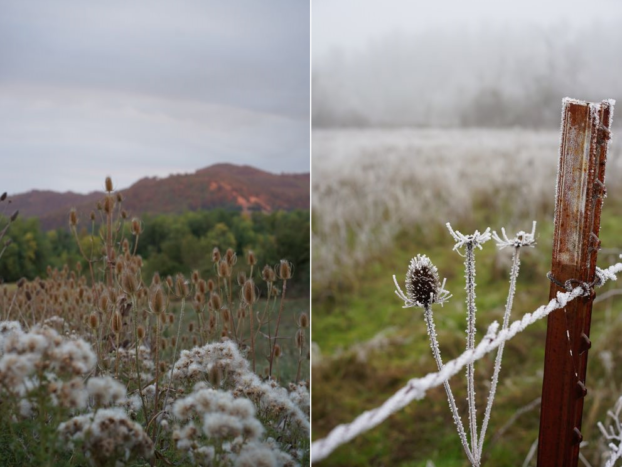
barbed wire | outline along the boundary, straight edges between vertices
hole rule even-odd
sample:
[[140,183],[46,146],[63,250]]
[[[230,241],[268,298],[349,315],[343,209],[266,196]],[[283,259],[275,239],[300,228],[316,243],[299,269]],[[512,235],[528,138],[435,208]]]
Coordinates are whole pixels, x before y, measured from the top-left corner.
[[[411,379],[406,385],[377,408],[362,413],[350,423],[336,426],[325,438],[313,442],[311,452],[312,463],[318,462],[326,458],[338,447],[350,441],[359,435],[373,428],[381,423],[394,413],[400,410],[416,399],[423,399],[429,389],[442,385],[466,366],[480,359],[539,320],[547,316],[554,311],[565,307],[571,301],[586,294],[586,289],[581,285],[568,292],[558,292],[556,297],[533,312],[525,314],[521,319],[514,322],[506,329],[499,330],[499,323],[495,321],[489,327],[482,341],[473,349],[464,352],[457,358],[445,364],[442,370],[429,374],[424,377]],[[599,272],[602,278],[600,287],[608,280],[617,280],[616,274],[622,271],[622,263],[617,263]]]

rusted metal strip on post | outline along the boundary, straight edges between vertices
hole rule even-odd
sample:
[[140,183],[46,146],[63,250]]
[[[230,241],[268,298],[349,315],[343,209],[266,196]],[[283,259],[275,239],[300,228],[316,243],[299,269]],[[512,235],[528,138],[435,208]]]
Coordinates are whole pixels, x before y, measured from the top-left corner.
[[[554,278],[564,284],[569,278],[588,283],[594,280],[599,241],[600,219],[604,193],[605,170],[613,101],[594,104],[565,98],[563,103],[561,136],[555,214],[555,227],[551,271]],[[587,392],[586,375],[592,304],[594,295],[573,300],[565,309],[553,312],[548,316],[538,455],[538,467],[574,467],[578,465],[579,446],[582,439],[581,426],[584,398]],[[564,289],[552,282],[550,292],[551,299]],[[572,286],[580,285],[573,281]]]

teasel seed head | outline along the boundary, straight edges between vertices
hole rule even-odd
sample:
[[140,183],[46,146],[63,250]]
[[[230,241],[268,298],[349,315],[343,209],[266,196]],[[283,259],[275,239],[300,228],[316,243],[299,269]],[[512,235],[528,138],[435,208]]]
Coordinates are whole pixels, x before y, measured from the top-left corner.
[[287,280],[291,279],[292,275],[292,263],[291,263],[284,259],[282,259],[275,269],[278,271],[278,277],[282,280]]
[[192,272],[191,279],[192,283],[195,285],[197,285],[199,281],[200,278],[199,273],[196,269]]
[[158,316],[160,316],[160,320],[163,325],[166,325],[168,322],[168,317],[166,313],[162,313]]
[[123,195],[121,193],[117,193],[116,195],[117,201],[118,203],[122,203],[124,198],[123,199]]
[[14,222],[17,218],[19,214],[19,210],[15,210],[17,211],[14,211],[10,218],[10,222]]
[[122,285],[123,289],[127,294],[131,296],[135,294],[138,288],[137,280],[134,274],[130,271],[125,270],[122,275]]
[[111,328],[114,334],[118,335],[121,331],[123,322],[122,323],[122,318],[121,314],[117,311],[113,314],[111,324]]
[[274,347],[274,356],[275,358],[279,358],[280,357],[282,353],[281,347],[277,342]]
[[207,293],[207,284],[205,280],[201,279],[198,282],[198,289],[200,293],[201,294],[203,295]]
[[76,227],[78,222],[77,212],[76,212],[75,208],[72,208],[70,211],[69,219],[69,223],[71,227]]
[[253,266],[256,264],[256,257],[253,251],[251,250],[249,250],[247,254],[247,261],[248,265]]
[[176,277],[176,295],[179,297],[186,297],[188,294],[188,285],[183,275],[179,273]]
[[141,234],[142,232],[142,224],[139,218],[135,217],[134,217],[131,222],[132,230],[132,234],[136,236]]
[[224,308],[220,311],[222,312],[223,319],[226,323],[230,322],[230,318],[231,318],[230,312],[228,308]]
[[158,272],[155,272],[152,278],[152,284],[155,285],[159,285],[161,282],[161,278]]
[[445,281],[441,284],[439,278],[437,268],[433,265],[428,257],[424,255],[418,255],[411,260],[406,276],[405,285],[406,293],[402,292],[394,275],[394,281],[397,288],[396,293],[405,303],[405,307],[428,307],[436,302],[442,304],[451,296],[448,292],[444,290]]
[[144,339],[145,335],[145,328],[141,325],[140,324],[137,328],[137,336],[139,340],[140,341],[142,341]]
[[89,325],[92,330],[96,330],[98,328],[99,324],[99,318],[97,314],[95,313],[91,313],[89,316]]
[[166,283],[168,287],[168,288],[172,290],[174,286],[173,280],[171,276],[169,274],[166,279]]
[[251,278],[244,283],[242,290],[243,299],[246,304],[250,305],[254,304],[256,300],[256,296],[255,285]]
[[150,302],[152,312],[158,315],[163,313],[165,308],[163,291],[159,285],[156,285],[155,289],[152,291],[151,298],[151,304]]
[[220,309],[222,305],[222,301],[218,293],[214,292],[212,292],[210,296],[210,303],[212,307],[215,311]]
[[274,282],[276,278],[275,275],[273,268],[268,265],[265,265],[262,271],[262,277],[264,281],[269,282]]
[[306,313],[302,313],[300,316],[299,321],[299,327],[303,328],[307,328],[309,325],[309,319],[307,314]]
[[229,264],[225,258],[221,260],[218,264],[218,274],[220,277],[227,278],[230,276],[231,272]]
[[246,281],[246,275],[244,271],[239,271],[237,277],[237,282],[239,286],[243,286]]
[[207,288],[209,292],[212,292],[214,289],[214,281],[211,279],[209,279],[207,283]]
[[94,222],[96,218],[95,213],[94,211],[91,211],[90,215],[90,219],[93,223]]
[[177,339],[176,336],[172,336],[171,339],[171,345],[172,347],[176,347],[177,343]]
[[225,257],[228,265],[231,267],[237,263],[237,257],[235,252],[230,248],[229,247],[226,251]]
[[166,350],[168,346],[168,342],[167,338],[162,338],[160,342],[161,348],[161,350],[165,351]]
[[188,326],[188,332],[192,333],[193,331],[194,333],[194,322],[190,322]]
[[113,184],[110,176],[107,176],[105,180],[105,188],[106,192],[111,193],[113,190]]
[[168,321],[170,325],[174,324],[175,320],[175,318],[174,314],[170,313],[168,316]]
[[1,196],[0,197],[0,202],[5,201],[7,197],[7,192],[3,192]]
[[214,263],[218,263],[220,261],[221,257],[220,251],[219,251],[218,247],[214,247],[213,251],[212,252],[212,260]]
[[122,219],[126,220],[128,218],[128,214],[126,210],[124,208],[121,212],[121,215]]

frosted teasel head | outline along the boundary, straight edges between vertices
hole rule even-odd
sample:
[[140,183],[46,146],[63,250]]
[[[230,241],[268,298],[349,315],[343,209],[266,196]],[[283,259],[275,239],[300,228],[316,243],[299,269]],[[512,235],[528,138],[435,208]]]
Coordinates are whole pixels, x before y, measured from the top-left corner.
[[491,235],[489,226],[482,234],[477,229],[472,235],[465,235],[458,231],[454,231],[449,223],[446,224],[449,232],[456,242],[454,246],[453,250],[457,250],[464,246],[468,246],[477,247],[482,250],[482,245],[486,242],[491,239]]
[[405,285],[406,293],[403,292],[398,283],[394,274],[393,278],[396,288],[395,292],[398,297],[404,301],[404,308],[417,307],[427,307],[436,303],[443,305],[451,296],[449,292],[445,290],[445,279],[440,283],[437,269],[426,255],[418,255],[412,258],[406,275]]
[[514,238],[508,238],[505,229],[501,228],[502,235],[500,237],[495,230],[492,235],[492,237],[497,244],[498,249],[502,249],[508,247],[518,248],[525,247],[534,247],[536,243],[535,239],[536,221],[533,221],[532,230],[530,234],[523,231],[517,232]]

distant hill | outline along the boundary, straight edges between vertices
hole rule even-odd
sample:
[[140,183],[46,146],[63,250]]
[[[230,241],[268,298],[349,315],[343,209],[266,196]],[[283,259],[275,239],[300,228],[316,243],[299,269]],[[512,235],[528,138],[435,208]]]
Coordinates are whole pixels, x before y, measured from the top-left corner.
[[[149,213],[180,213],[188,210],[192,211],[217,208],[269,212],[276,210],[309,209],[310,173],[298,174],[274,174],[251,167],[223,163],[210,166],[190,174],[172,175],[166,178],[148,177],[140,180],[128,188],[120,191],[124,197],[124,207],[131,216]],[[40,218],[41,226],[45,229],[52,229],[68,225],[68,211],[75,206],[82,220],[86,220],[98,201],[105,195],[102,191],[85,194],[34,190],[29,192],[12,196],[12,209],[20,209],[20,216],[27,217],[35,216]]]

